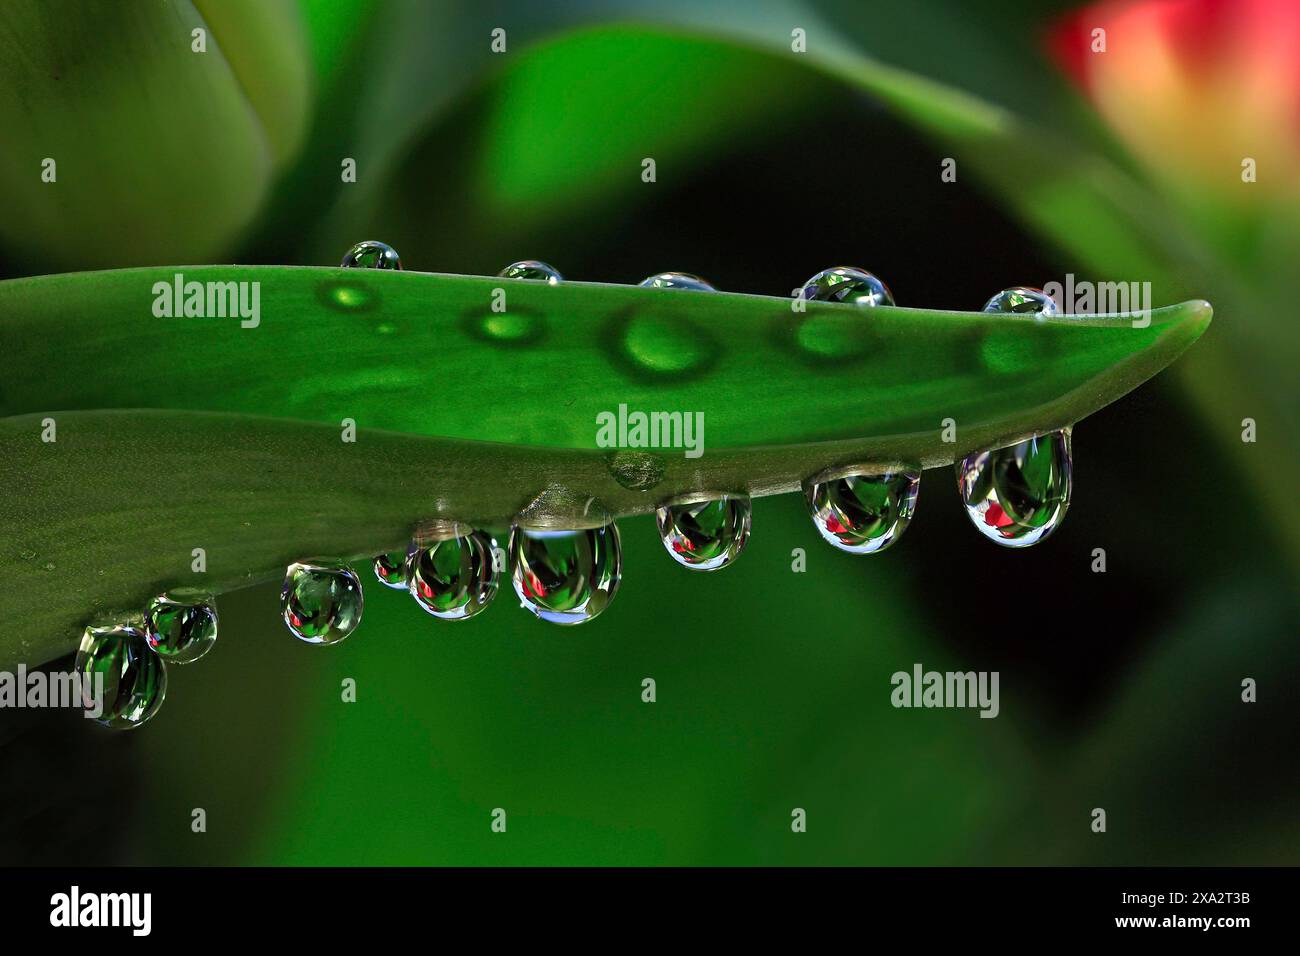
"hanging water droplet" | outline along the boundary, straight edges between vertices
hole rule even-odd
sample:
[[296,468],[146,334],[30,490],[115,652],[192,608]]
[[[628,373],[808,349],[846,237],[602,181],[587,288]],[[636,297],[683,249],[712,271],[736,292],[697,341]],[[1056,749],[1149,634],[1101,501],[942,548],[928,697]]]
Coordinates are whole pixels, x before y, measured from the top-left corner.
[[1036,437],[1003,448],[971,454],[956,464],[959,491],[969,516],[978,530],[993,541],[1008,547],[1025,547],[1043,540],[1059,526],[1068,508],[1072,486],[1071,428]]
[[1034,314],[1045,316],[1056,316],[1059,310],[1056,302],[1042,290],[1030,287],[1013,287],[1004,290],[990,298],[981,311],[988,313]]
[[664,456],[656,453],[627,450],[619,450],[606,454],[605,459],[608,472],[620,486],[630,490],[643,491],[650,490],[662,480],[666,472],[667,466]]
[[432,615],[445,620],[463,620],[475,616],[487,607],[497,593],[498,577],[493,559],[495,543],[486,533],[452,525],[444,535],[417,536],[412,542],[406,560],[409,591],[419,606]]
[[114,729],[129,730],[141,725],[154,715],[164,700],[167,682],[166,664],[151,651],[143,629],[134,623],[86,627],[75,659],[74,668],[80,679],[83,704],[88,710],[99,711],[96,722]]
[[539,260],[524,260],[510,264],[498,273],[498,277],[520,279],[539,280],[551,285],[555,285],[563,281],[563,277],[553,266]]
[[621,581],[621,545],[617,526],[612,521],[599,527],[582,529],[525,528],[517,524],[511,530],[509,549],[512,561],[512,583],[523,607],[545,621],[565,625],[579,624],[594,619],[612,602]]
[[810,301],[840,302],[866,307],[895,304],[892,294],[883,281],[868,271],[856,267],[840,266],[822,270],[805,282],[801,292],[803,298]]
[[317,560],[309,562],[298,562],[288,566],[281,594],[282,618],[292,634],[304,642],[312,644],[335,644],[347,638],[360,623],[364,607],[364,600],[361,584],[355,572],[342,564]]
[[744,550],[750,533],[752,505],[749,496],[726,494],[699,500],[674,502],[658,507],[656,517],[660,538],[669,554],[679,563],[692,570],[709,571],[720,569],[731,563]]
[[218,615],[211,593],[199,588],[176,588],[156,597],[151,601],[145,615],[145,633],[147,641],[152,650],[169,663],[186,664],[199,660],[213,648],[218,635]]
[[689,273],[679,272],[663,272],[648,277],[640,282],[639,286],[644,287],[701,291],[716,291],[715,287],[708,281],[700,277]]
[[913,516],[920,483],[920,471],[896,470],[881,473],[862,470],[828,473],[805,486],[805,495],[814,524],[824,539],[838,549],[855,554],[875,553],[887,548],[901,536]]
[[388,270],[402,270],[399,254],[393,248],[382,242],[368,240],[356,244],[349,249],[341,261],[341,266],[345,268],[358,268]]
[[406,552],[396,551],[377,555],[373,561],[373,571],[378,581],[390,588],[403,590],[407,589],[406,570]]

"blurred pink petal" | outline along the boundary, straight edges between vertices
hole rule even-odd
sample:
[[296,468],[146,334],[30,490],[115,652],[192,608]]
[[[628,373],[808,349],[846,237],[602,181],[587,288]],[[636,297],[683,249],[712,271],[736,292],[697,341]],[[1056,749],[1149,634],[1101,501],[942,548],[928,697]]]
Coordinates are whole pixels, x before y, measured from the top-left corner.
[[[1085,7],[1059,22],[1050,33],[1050,45],[1057,62],[1073,78],[1114,131],[1149,165],[1184,189],[1211,189],[1222,198],[1246,202],[1281,193],[1300,196],[1300,2],[1293,0],[1146,0],[1142,2],[1105,2]],[[1242,183],[1244,159],[1255,160],[1257,183]],[[1105,30],[1105,52],[1094,51],[1095,29]]]

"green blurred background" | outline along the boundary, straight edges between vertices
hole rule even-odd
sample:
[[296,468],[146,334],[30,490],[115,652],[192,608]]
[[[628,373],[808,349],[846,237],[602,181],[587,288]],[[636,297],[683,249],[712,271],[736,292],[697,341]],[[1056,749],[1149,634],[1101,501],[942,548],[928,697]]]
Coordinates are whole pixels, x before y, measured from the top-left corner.
[[[400,594],[369,585],[364,624],[346,644],[324,649],[294,642],[280,621],[275,587],[223,595],[221,640],[199,667],[172,668],[167,703],[146,728],[117,736],[69,713],[0,711],[0,863],[300,864],[1259,864],[1297,862],[1300,511],[1294,500],[1297,453],[1295,254],[1300,249],[1300,92],[1289,54],[1300,51],[1300,20],[1285,1],[1110,4],[909,2],[332,3],[312,0],[39,4],[21,0],[1,26],[0,273],[6,277],[141,264],[232,262],[331,264],[363,237],[394,244],[409,269],[491,275],[514,259],[543,258],[574,279],[631,283],[665,268],[697,272],[727,290],[784,295],[819,268],[847,262],[879,273],[902,305],[974,310],[1001,287],[1078,279],[1152,282],[1156,306],[1202,296],[1215,303],[1215,324],[1175,368],[1075,428],[1076,497],[1062,530],[1025,554],[996,549],[967,525],[949,470],[926,472],[912,529],[884,556],[855,559],[822,543],[796,495],[757,500],[749,551],[723,575],[692,575],[668,560],[647,517],[622,521],[625,583],[610,611],[582,629],[549,628],[503,598],[473,622],[441,626]],[[889,675],[919,662],[928,669],[1000,671],[1001,714],[891,708]],[[61,155],[57,194],[38,182],[40,157]],[[957,158],[957,183],[940,182],[942,158]],[[1259,180],[1243,183],[1241,157],[1258,159]],[[1108,51],[1089,53],[1095,26],[1107,29]],[[1107,833],[1090,831],[1092,808],[1107,809]],[[807,833],[791,832],[791,809],[807,810]],[[208,53],[193,55],[189,36],[207,29]],[[657,182],[641,182],[642,158],[656,158]],[[1258,681],[1258,703],[1241,702],[1245,677]],[[342,159],[356,159],[357,182],[341,183]],[[496,807],[509,814],[505,835],[489,828]],[[207,832],[191,832],[191,810],[206,810]],[[807,550],[807,572],[791,571],[793,548]],[[657,681],[657,702],[641,702],[644,677]],[[1256,419],[1258,441],[1240,440],[1245,417]],[[357,702],[341,701],[343,679],[356,679]],[[1090,570],[1097,547],[1107,551],[1107,573]],[[491,51],[493,29],[505,29],[506,52]]]

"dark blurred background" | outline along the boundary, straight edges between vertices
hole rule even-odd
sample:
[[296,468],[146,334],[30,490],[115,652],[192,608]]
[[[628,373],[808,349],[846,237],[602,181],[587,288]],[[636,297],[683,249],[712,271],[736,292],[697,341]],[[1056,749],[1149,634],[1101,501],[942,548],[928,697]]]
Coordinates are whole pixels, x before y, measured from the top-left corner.
[[[963,4],[690,4],[479,4],[471,14],[418,3],[157,4],[67,69],[60,82],[121,77],[125,93],[101,92],[100,107],[149,128],[132,83],[164,83],[193,64],[137,55],[144,38],[206,24],[272,144],[227,183],[213,200],[245,211],[220,231],[201,211],[174,216],[167,167],[122,173],[137,143],[96,140],[121,178],[88,198],[115,227],[96,233],[74,199],[56,223],[30,214],[32,187],[0,164],[16,216],[2,229],[5,276],[173,261],[333,264],[352,242],[371,237],[394,244],[408,269],[490,275],[512,260],[541,257],[572,279],[631,283],[662,269],[694,271],[726,290],[781,295],[830,264],[862,265],[888,281],[900,305],[973,310],[1002,287],[1079,278],[1153,281],[1156,306],[1201,296],[1215,303],[1215,324],[1179,365],[1075,427],[1075,497],[1061,531],[1025,553],[997,549],[968,526],[950,469],[926,471],[913,527],[891,551],[853,558],[821,543],[797,495],[756,500],[749,551],[724,575],[689,575],[666,558],[649,518],[622,521],[625,579],[617,601],[599,621],[572,631],[544,627],[504,598],[466,626],[440,627],[401,595],[370,586],[364,625],[349,642],[326,651],[294,642],[279,620],[277,588],[223,594],[218,648],[197,667],[172,669],[167,704],[145,728],[123,736],[62,712],[0,712],[0,863],[1205,864],[1297,862],[1298,516],[1282,466],[1296,463],[1293,276],[1278,263],[1297,244],[1300,129],[1269,124],[1271,98],[1295,104],[1295,74],[1276,67],[1276,33],[1300,47],[1300,24],[1283,3],[1139,3],[1078,10],[1070,4],[1001,3],[978,15]],[[891,708],[889,675],[919,662],[928,669],[1000,671],[1001,714]],[[1249,116],[1221,125],[1226,169],[1194,141],[1234,101]],[[1146,141],[1124,105],[1158,115],[1164,152]],[[1258,154],[1269,179],[1243,194],[1239,157]],[[76,4],[90,30],[122,16],[117,5]],[[4,44],[53,28],[35,13],[10,25]],[[76,105],[51,94],[65,131],[83,122]],[[1095,24],[1108,31],[1106,60],[1086,56]],[[339,183],[340,157],[358,159],[358,183]],[[1257,445],[1239,440],[1245,416],[1261,422]],[[1271,91],[1264,106],[1231,98],[1247,88]],[[488,828],[495,807],[510,814],[506,837]],[[940,182],[940,161],[957,157],[958,182]],[[656,157],[657,182],[640,182],[643,156]],[[658,702],[641,703],[642,678],[656,679]],[[807,809],[807,833],[790,832],[794,807]],[[790,571],[794,547],[807,549],[807,573]],[[1107,833],[1090,830],[1094,807],[1107,809]],[[340,702],[345,677],[357,680],[357,703]],[[174,158],[181,167],[208,144],[192,142]],[[807,53],[790,51],[793,28],[806,30]],[[1240,699],[1246,677],[1258,681],[1258,702]],[[506,53],[489,49],[495,27],[506,29]],[[196,807],[207,810],[207,833],[189,826]],[[1106,573],[1090,570],[1096,547],[1106,549]],[[1204,107],[1177,138],[1188,103]],[[217,134],[210,150],[241,149]]]

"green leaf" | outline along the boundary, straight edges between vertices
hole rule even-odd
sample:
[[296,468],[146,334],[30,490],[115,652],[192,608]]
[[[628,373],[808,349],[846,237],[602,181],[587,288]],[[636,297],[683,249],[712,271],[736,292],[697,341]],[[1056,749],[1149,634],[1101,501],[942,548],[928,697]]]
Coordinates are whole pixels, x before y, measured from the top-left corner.
[[295,156],[306,133],[310,111],[311,75],[308,63],[308,39],[298,10],[293,0],[192,0],[226,60],[249,104],[255,112],[272,153],[273,167],[280,169]]
[[[1071,424],[1127,392],[1173,360],[1206,329],[1212,312],[1204,301],[1155,310],[1146,328],[1134,328],[1131,316],[1036,318],[808,303],[801,316],[786,299],[582,283],[546,284],[479,277],[288,267],[195,267],[184,271],[186,282],[258,282],[258,325],[244,328],[240,318],[159,317],[154,309],[176,272],[157,268],[30,278],[0,283],[0,312],[6,316],[0,399],[0,525],[6,528],[4,617],[11,625],[0,658],[42,661],[68,650],[79,625],[95,612],[137,607],[155,590],[188,580],[192,548],[206,549],[209,583],[220,590],[274,577],[288,560],[314,553],[365,556],[401,544],[414,521],[440,514],[498,527],[532,502],[539,516],[570,517],[593,497],[614,516],[648,511],[667,497],[694,490],[747,490],[754,496],[789,491],[823,468],[854,463],[948,465],[956,455]],[[599,416],[621,408],[703,415],[701,458],[674,447],[615,455],[597,442]],[[957,441],[945,443],[940,430],[948,417],[956,422]],[[343,442],[342,420],[357,422],[356,442]],[[491,310],[496,288],[505,291],[506,312]],[[55,441],[44,441],[45,418],[54,419]]]
[[[470,249],[469,261],[493,261],[501,256],[499,217],[510,218],[526,238],[540,234],[535,218],[550,215],[550,229],[581,220],[593,243],[604,240],[646,194],[634,176],[614,177],[632,161],[613,151],[629,113],[605,111],[601,90],[634,88],[645,68],[625,77],[617,63],[671,43],[749,72],[752,84],[778,76],[784,90],[813,89],[796,71],[823,75],[869,95],[940,144],[941,155],[957,160],[961,177],[977,178],[1003,200],[1004,207],[1056,248],[1061,271],[1094,281],[1148,281],[1158,302],[1208,294],[1234,317],[1178,371],[1208,430],[1253,482],[1252,495],[1287,544],[1293,571],[1300,568],[1300,516],[1287,467],[1300,446],[1289,386],[1300,344],[1295,324],[1284,320],[1297,292],[1287,262],[1295,258],[1285,203],[1245,234],[1270,241],[1241,242],[1241,224],[1188,205],[1141,171],[1039,50],[1042,23],[1063,5],[1006,0],[995,15],[947,0],[913,3],[859,17],[856,5],[839,1],[748,4],[742,13],[710,2],[648,6],[630,0],[617,9],[574,2],[511,29],[512,42],[559,34],[509,62],[470,110],[435,124],[453,87],[435,75],[453,61],[437,56],[402,73],[413,89],[435,85],[435,94],[413,104],[392,81],[376,100],[401,116],[371,115],[372,127],[387,146],[376,158],[372,188],[350,192],[317,234],[320,251],[373,231],[436,262]],[[542,138],[565,122],[585,130],[583,162],[554,163],[566,150],[519,151],[512,133],[548,113],[537,105],[563,100],[563,117],[543,125]],[[414,64],[434,37],[449,35],[436,14],[414,8],[405,22],[390,22],[383,46],[401,52],[391,63]],[[458,84],[477,70],[487,74],[495,59],[470,31],[453,44]],[[446,141],[465,136],[467,123],[485,143],[477,176],[446,160]],[[602,43],[613,64],[586,81],[566,75],[570,52],[591,60]],[[1242,444],[1239,424],[1245,414],[1266,424],[1275,441]],[[807,27],[808,53],[791,55],[788,23]],[[611,184],[621,185],[614,214],[593,207],[611,198]],[[431,165],[448,188],[429,193]],[[714,114],[693,111],[674,132]],[[751,98],[741,96],[726,115],[742,115]],[[637,131],[641,142],[654,141],[654,125]],[[725,85],[733,77],[719,70],[710,78]],[[536,101],[512,91],[543,91]],[[694,158],[682,149],[677,169]]]
[[[337,202],[312,233],[311,248],[320,254],[363,235],[377,235],[426,261],[446,261],[450,253],[493,261],[504,233],[492,224],[509,221],[514,242],[565,214],[598,220],[573,231],[599,236],[605,221],[616,223],[663,190],[677,188],[702,156],[741,149],[797,108],[813,108],[812,95],[827,82],[795,61],[745,47],[644,27],[586,26],[570,31],[566,19],[509,17],[509,54],[493,54],[488,43],[497,19],[449,17],[417,5],[372,26],[373,40],[361,52],[377,63],[339,96],[338,110],[361,102],[346,142],[361,171],[357,182],[337,192]],[[642,160],[655,159],[659,186],[642,181]],[[453,143],[475,143],[474,149],[448,148]]]
[[[678,170],[691,164],[696,153],[738,148],[775,115],[782,115],[806,100],[807,76],[796,64],[728,44],[698,42],[667,34],[599,29],[581,32],[540,44],[514,61],[491,87],[482,158],[473,183],[481,208],[521,225],[548,212],[594,203],[606,195],[648,190],[640,178],[642,159],[652,157],[670,181],[681,178]],[[551,104],[551,108],[527,109],[532,102]]]
[[[293,5],[285,0],[248,0],[198,4],[212,19],[208,21],[191,2],[75,4],[75,12],[38,0],[11,0],[0,23],[0,126],[5,134],[0,155],[0,235],[21,259],[36,268],[73,264],[84,266],[204,259],[218,254],[252,222],[278,168],[295,152],[305,130],[310,96],[306,46]],[[192,30],[206,29],[206,53],[192,50]],[[46,160],[54,160],[55,180],[42,179]]]
[[[737,294],[706,294],[574,281],[556,286],[483,277],[320,268],[210,267],[146,269],[39,277],[0,283],[0,311],[7,316],[0,415],[109,407],[217,411],[330,422],[353,417],[361,428],[559,448],[596,449],[596,416],[626,403],[631,409],[704,412],[707,450],[869,438],[878,453],[935,466],[964,450],[1080,419],[1157,372],[1201,333],[1210,318],[1209,304],[1194,302],[1153,312],[1149,326],[1136,329],[1131,316],[1036,317],[885,308],[870,311],[815,301],[800,315],[790,300]],[[245,283],[259,292],[257,319],[160,317],[154,307],[176,287],[178,274],[186,285]],[[940,420],[956,419],[957,445],[940,440]],[[48,366],[53,342],[57,344],[58,368]],[[499,288],[507,311],[492,309]]]

